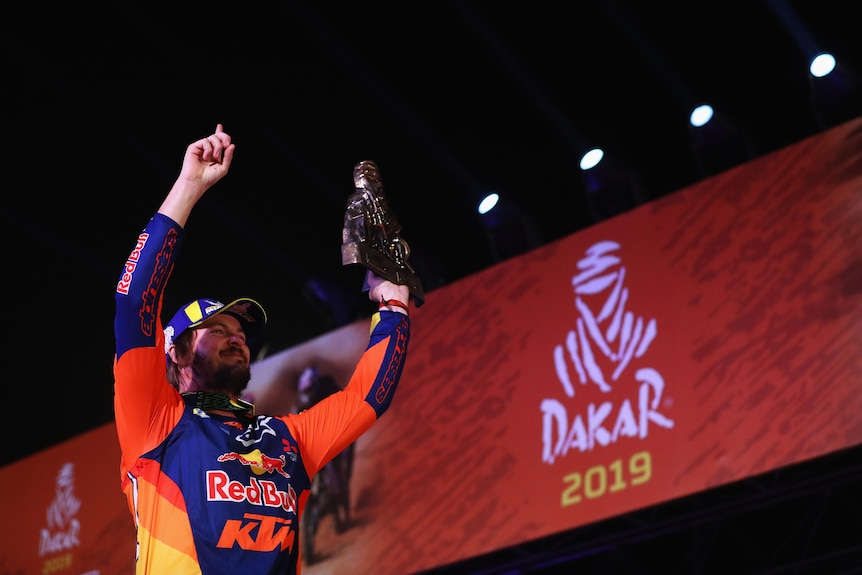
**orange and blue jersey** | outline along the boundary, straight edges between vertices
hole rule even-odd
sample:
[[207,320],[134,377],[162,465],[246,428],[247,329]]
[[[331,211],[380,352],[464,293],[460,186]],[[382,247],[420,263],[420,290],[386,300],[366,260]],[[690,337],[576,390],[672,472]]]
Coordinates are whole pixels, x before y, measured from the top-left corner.
[[124,267],[116,291],[115,339],[115,418],[121,452],[121,486],[137,525],[137,574],[210,575],[218,573],[299,574],[301,566],[298,522],[310,492],[311,479],[326,463],[361,436],[388,409],[400,378],[408,347],[410,324],[406,315],[383,310],[373,320],[369,343],[347,386],[302,413],[279,416],[256,415],[248,425],[235,418],[206,413],[171,386],[166,377],[166,361],[161,313],[162,297],[182,241],[183,229],[171,219],[156,213],[139,237]]

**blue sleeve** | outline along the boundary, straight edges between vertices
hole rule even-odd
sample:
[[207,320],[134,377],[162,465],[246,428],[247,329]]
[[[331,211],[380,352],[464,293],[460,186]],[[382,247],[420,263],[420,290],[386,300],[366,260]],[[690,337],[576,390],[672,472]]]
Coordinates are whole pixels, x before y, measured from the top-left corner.
[[167,216],[157,213],[138,237],[135,245],[124,265],[115,293],[116,312],[114,324],[117,360],[128,350],[139,347],[153,347],[156,343],[157,331],[161,329],[160,317],[163,293],[180,247],[183,231],[179,225]]
[[[372,319],[372,326],[369,343],[356,371],[361,372],[368,362],[369,371],[376,374],[372,384],[365,395],[365,401],[374,409],[377,419],[388,409],[401,376],[406,359],[410,334],[410,320],[408,316],[397,312],[383,310],[376,313]],[[381,355],[368,353],[377,345],[385,345]]]

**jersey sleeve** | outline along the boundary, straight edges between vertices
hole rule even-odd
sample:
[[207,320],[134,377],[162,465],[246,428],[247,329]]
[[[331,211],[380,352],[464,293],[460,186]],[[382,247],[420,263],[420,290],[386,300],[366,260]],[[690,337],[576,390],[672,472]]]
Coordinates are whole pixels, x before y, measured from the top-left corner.
[[139,456],[159,444],[178,421],[183,409],[182,398],[167,380],[163,330],[160,317],[164,290],[172,270],[182,240],[182,228],[170,218],[157,213],[139,236],[123,267],[115,292],[115,312],[114,403],[115,419],[122,456],[121,473],[122,478]]
[[328,396],[310,408],[298,414],[287,417],[288,426],[299,443],[306,469],[311,477],[326,464],[369,429],[389,408],[401,377],[407,353],[410,336],[410,318],[404,314],[384,310],[376,313],[372,320],[372,328],[369,343],[345,388]]

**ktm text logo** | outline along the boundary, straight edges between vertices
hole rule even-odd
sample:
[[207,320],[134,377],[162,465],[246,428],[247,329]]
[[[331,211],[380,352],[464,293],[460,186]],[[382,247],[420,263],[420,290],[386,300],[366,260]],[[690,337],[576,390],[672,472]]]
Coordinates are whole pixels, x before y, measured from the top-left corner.
[[280,547],[281,552],[287,549],[292,550],[296,535],[292,525],[292,519],[274,517],[256,514],[245,513],[242,520],[227,520],[217,545],[220,548],[231,548],[235,545],[244,550],[268,552]]

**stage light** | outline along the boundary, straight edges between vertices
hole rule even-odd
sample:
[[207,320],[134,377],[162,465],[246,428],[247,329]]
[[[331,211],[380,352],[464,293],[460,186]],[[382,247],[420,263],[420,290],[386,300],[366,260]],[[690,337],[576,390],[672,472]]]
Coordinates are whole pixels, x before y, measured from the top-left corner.
[[814,78],[821,78],[833,72],[836,66],[836,59],[832,54],[826,53],[822,53],[816,55],[811,61],[809,65],[809,71]]
[[812,109],[819,127],[824,130],[855,118],[862,113],[862,81],[858,72],[845,62],[842,56],[823,49],[790,5],[784,0],[769,0],[768,4],[797,45],[808,63],[808,76]]
[[593,148],[584,154],[581,158],[579,165],[580,169],[585,171],[593,168],[600,163],[604,155],[604,151],[600,148]]
[[691,126],[698,127],[704,126],[706,124],[711,120],[714,114],[714,110],[711,105],[703,104],[694,108],[690,114],[689,119]]
[[485,196],[480,202],[477,210],[480,215],[483,215],[489,212],[498,204],[499,200],[499,194],[492,192]]

